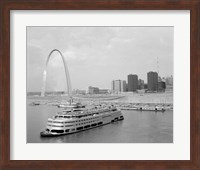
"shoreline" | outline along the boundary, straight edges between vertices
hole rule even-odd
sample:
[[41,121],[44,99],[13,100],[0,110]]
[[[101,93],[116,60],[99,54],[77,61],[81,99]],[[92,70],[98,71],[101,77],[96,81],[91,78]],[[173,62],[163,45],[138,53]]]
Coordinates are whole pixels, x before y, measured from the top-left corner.
[[[173,93],[142,93],[144,94],[138,93],[132,93],[134,94],[129,94],[123,95],[125,94],[113,95],[101,95],[75,96],[73,97],[74,101],[75,102],[79,102],[85,105],[91,106],[103,104],[108,105],[115,105],[119,108],[131,109],[134,108],[148,108],[153,110],[157,108],[162,108],[166,110],[173,110]],[[43,97],[37,96],[27,96],[27,104],[32,105],[30,106],[47,105],[57,106],[63,104],[64,106],[67,102],[69,98],[68,96],[47,96]]]
[[[173,92],[169,93],[165,93],[167,92],[163,93],[128,93],[116,94],[96,95],[77,95],[73,96],[73,100],[76,102],[87,103],[85,104],[92,103],[97,103],[101,102],[110,103],[125,103],[144,104],[169,104],[173,105]],[[42,103],[52,103],[50,102],[59,103],[66,103],[69,99],[69,97],[68,96],[56,95],[54,96],[47,96],[43,97],[39,96],[27,96],[27,100]]]

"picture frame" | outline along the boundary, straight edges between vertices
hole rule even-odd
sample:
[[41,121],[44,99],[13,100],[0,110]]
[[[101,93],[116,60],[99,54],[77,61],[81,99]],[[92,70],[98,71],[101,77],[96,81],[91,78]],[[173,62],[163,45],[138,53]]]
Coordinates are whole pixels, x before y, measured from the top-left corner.
[[[0,41],[1,45],[0,50],[0,69],[1,67],[0,76],[0,95],[1,93],[0,102],[1,113],[0,118],[0,131],[1,129],[0,138],[0,168],[3,169],[72,169],[146,169],[161,169],[168,170],[176,169],[189,170],[187,169],[196,170],[200,169],[200,128],[199,130],[200,122],[200,91],[199,80],[200,72],[199,70],[200,58],[200,0],[195,0],[189,1],[185,0],[175,1],[164,0],[160,1],[150,1],[146,0],[138,1],[125,1],[121,0],[111,1],[106,1],[96,0],[92,1],[88,0],[84,2],[81,0],[74,1],[68,0],[60,1],[48,0],[39,1],[35,0],[31,1],[13,0],[14,1],[5,0],[0,1],[0,28],[1,32],[0,37]],[[190,43],[190,118],[190,160],[175,160],[171,161],[167,160],[139,160],[73,160],[53,160],[49,161],[45,160],[10,160],[10,100],[12,100],[10,97],[10,44],[12,40],[10,40],[10,10],[190,10],[190,34],[191,38]]]

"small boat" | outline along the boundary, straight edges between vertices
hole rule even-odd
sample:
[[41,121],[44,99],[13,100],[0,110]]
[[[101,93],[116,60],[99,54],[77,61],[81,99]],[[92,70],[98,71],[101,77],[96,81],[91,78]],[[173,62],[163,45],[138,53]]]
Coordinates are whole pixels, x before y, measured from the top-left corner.
[[65,104],[58,104],[56,105],[60,108],[85,108],[85,105],[80,104],[82,103],[78,103],[72,102],[73,103],[68,102]]

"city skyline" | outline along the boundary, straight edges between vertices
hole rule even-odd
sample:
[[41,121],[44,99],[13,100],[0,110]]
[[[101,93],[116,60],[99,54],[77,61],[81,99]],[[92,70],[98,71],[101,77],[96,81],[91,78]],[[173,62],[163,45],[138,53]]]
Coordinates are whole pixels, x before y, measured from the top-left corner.
[[[69,69],[70,76],[72,84],[72,89],[86,89],[90,86],[100,87],[101,88],[110,89],[110,81],[118,79],[127,80],[127,74],[137,74],[139,79],[141,79],[147,82],[147,72],[152,71],[157,71],[157,58],[159,58],[159,76],[164,77],[173,75],[173,27],[27,27],[27,91],[41,91],[42,83],[42,74],[44,70],[45,61],[49,53],[52,49],[57,48],[61,50],[66,58]],[[66,90],[66,83],[63,64],[60,58],[55,54],[53,55],[48,67],[47,82],[47,91],[53,91]],[[33,83],[37,81],[37,85]]]
[[[72,89],[73,93],[74,92],[78,90],[78,91],[80,90],[81,92],[83,91],[87,92],[85,91],[90,91],[88,90],[91,86],[93,88],[97,88],[103,90],[108,90],[113,91],[114,89],[114,85],[113,83],[117,81],[120,81],[121,85],[122,90],[123,88],[122,92],[129,92],[133,90],[128,90],[128,77],[127,80],[118,79],[116,80],[112,80],[111,83],[111,87],[106,88],[102,89],[101,87],[97,86],[95,86],[95,87],[91,85],[85,88],[86,89]],[[170,85],[170,86],[172,85],[173,87],[173,76],[169,76],[163,77],[158,76],[158,81],[159,83],[159,79],[160,77],[160,81],[166,83],[166,85]],[[146,82],[138,77],[138,84],[137,84],[138,86],[141,85],[145,85],[147,86],[146,90],[147,88],[148,90],[148,78]],[[64,92],[64,90],[59,90],[56,92]],[[124,89],[124,83],[127,87],[127,89]],[[133,75],[131,74],[127,75],[127,78],[129,75]],[[40,91],[36,91],[34,92],[39,92],[40,94]],[[137,90],[141,89],[138,87]],[[53,92],[51,91],[45,91],[48,92]],[[146,74],[149,75],[147,74],[153,71],[151,71]],[[143,82],[142,84],[140,83]],[[145,89],[144,87],[142,88]],[[156,71],[155,73],[157,73]],[[119,91],[121,91],[120,89]]]

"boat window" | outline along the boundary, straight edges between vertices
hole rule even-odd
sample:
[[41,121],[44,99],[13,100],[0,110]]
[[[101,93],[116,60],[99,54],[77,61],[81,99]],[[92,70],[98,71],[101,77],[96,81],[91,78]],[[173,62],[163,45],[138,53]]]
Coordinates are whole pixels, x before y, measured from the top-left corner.
[[69,122],[64,122],[67,123],[74,123],[76,121],[67,121]]
[[65,126],[53,125],[51,126],[54,127],[63,127]]
[[64,118],[71,118],[71,116],[64,116]]
[[79,127],[75,129],[79,130],[82,130],[84,128],[82,127]]
[[91,125],[88,125],[84,126],[84,128],[89,128],[90,126]]
[[53,123],[62,123],[64,122],[53,121]]
[[62,133],[64,133],[64,130],[51,130],[51,132]]
[[70,127],[74,125],[72,125],[65,125],[65,127]]

